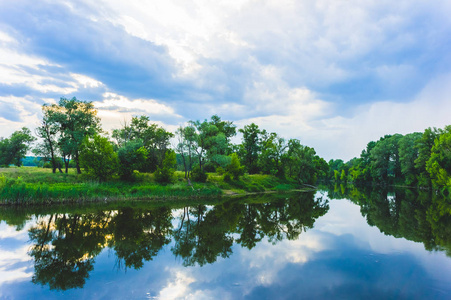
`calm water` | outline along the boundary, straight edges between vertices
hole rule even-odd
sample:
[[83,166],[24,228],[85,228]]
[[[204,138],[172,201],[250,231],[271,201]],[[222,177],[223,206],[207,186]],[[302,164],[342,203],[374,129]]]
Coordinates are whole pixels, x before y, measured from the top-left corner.
[[0,211],[0,299],[62,298],[69,299],[223,299],[451,299],[451,201],[402,189],[396,192],[347,190],[343,187],[336,188],[311,194],[279,195],[278,199],[258,198],[236,199],[216,205],[203,205],[167,207],[146,207],[143,203],[111,207],[107,210],[91,207],[38,209],[40,211],[4,209]]

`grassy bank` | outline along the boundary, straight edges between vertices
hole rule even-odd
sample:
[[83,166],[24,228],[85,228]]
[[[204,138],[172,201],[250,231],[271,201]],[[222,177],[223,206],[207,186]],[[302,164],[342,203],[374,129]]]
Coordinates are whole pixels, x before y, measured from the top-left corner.
[[76,174],[74,169],[67,174],[53,173],[48,169],[28,167],[20,168],[12,168],[0,169],[0,204],[6,205],[11,204],[18,204],[22,205],[33,204],[94,202],[104,202],[122,200],[178,199],[188,199],[217,197],[224,194],[231,195],[270,191],[288,191],[296,188],[296,184],[268,175],[246,175],[237,180],[228,182],[224,181],[223,176],[211,172],[206,183],[193,183],[189,185],[183,177],[183,172],[176,172],[176,181],[172,184],[162,185],[155,182],[152,174],[139,174],[137,182],[132,183],[116,180],[102,183],[90,181],[83,175]]

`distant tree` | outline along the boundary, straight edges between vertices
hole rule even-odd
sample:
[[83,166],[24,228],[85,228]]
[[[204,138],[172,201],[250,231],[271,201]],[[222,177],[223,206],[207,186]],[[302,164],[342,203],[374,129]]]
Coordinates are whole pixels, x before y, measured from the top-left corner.
[[117,154],[115,153],[112,145],[107,138],[96,135],[91,138],[86,136],[80,148],[80,164],[88,173],[92,177],[100,181],[105,181],[110,178],[116,172],[117,166]]
[[37,139],[31,135],[31,132],[28,128],[24,127],[20,130],[15,132],[8,138],[0,138],[0,166],[4,166],[6,167],[13,164],[19,167],[22,165],[22,159],[26,157],[27,152],[30,148],[31,143]]
[[399,133],[394,135],[387,135],[380,139],[376,144],[370,153],[371,161],[370,165],[372,176],[375,180],[380,182],[387,183],[390,181],[388,180],[399,179],[401,176],[401,168],[399,159],[398,144],[399,140],[403,137]]
[[431,150],[431,156],[427,162],[426,170],[428,171],[432,180],[433,185],[437,187],[446,187],[451,188],[451,126],[447,126],[439,138],[435,140],[434,145]]
[[422,138],[422,133],[417,132],[415,133],[407,134],[399,140],[399,157],[401,169],[401,172],[404,178],[405,184],[412,185],[418,182],[417,181],[418,173],[415,167],[415,161],[418,157],[418,148],[414,146],[418,140]]
[[427,128],[422,135],[421,138],[415,141],[415,146],[418,150],[418,156],[415,160],[415,168],[417,171],[419,184],[425,186],[432,187],[432,181],[429,173],[427,170],[427,163],[431,156],[431,152],[435,142],[435,139],[442,133],[442,129],[432,128]]

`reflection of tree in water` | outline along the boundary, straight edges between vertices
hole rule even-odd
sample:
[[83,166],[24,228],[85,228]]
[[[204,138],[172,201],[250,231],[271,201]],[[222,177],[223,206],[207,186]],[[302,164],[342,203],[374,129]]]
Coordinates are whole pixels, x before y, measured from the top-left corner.
[[172,227],[171,220],[172,219],[171,210],[167,208],[162,208],[154,210],[140,210],[129,208],[125,208],[120,210],[110,223],[109,228],[112,238],[108,244],[111,248],[115,250],[119,263],[123,260],[126,267],[132,267],[139,270],[143,265],[144,261],[149,261],[156,255],[162,247],[170,242],[170,235]]
[[35,260],[35,273],[31,281],[44,285],[48,284],[51,289],[63,290],[82,287],[89,276],[89,272],[93,270],[94,257],[100,253],[105,243],[106,229],[109,219],[109,212],[99,214],[75,215],[51,215],[48,220],[42,220],[34,227],[30,229],[29,234],[30,240],[35,243],[30,250],[30,254]]
[[181,225],[173,233],[175,244],[172,249],[174,254],[181,257],[185,266],[193,265],[197,263],[201,266],[207,263],[214,263],[219,255],[226,259],[232,252],[231,248],[234,240],[232,234],[240,234],[235,241],[244,247],[251,249],[266,236],[273,244],[284,239],[297,239],[301,232],[313,227],[315,220],[326,213],[329,208],[327,201],[323,201],[322,198],[314,199],[313,194],[303,194],[298,197],[261,204],[241,204],[231,202],[216,206],[209,210],[202,206],[191,209],[185,208],[181,220]]
[[170,243],[173,236],[174,244],[171,250],[176,256],[181,257],[185,266],[203,265],[215,262],[218,257],[226,258],[231,255],[234,241],[244,247],[251,249],[266,236],[273,243],[285,239],[295,239],[308,228],[312,228],[316,219],[328,211],[328,202],[321,199],[314,199],[313,194],[303,194],[299,197],[258,204],[243,204],[236,202],[228,202],[212,207],[201,205],[184,208],[178,225],[172,226],[173,217],[171,209],[167,208],[148,209],[124,208],[117,210],[83,214],[53,214],[45,218],[40,218],[36,225],[29,230],[29,236],[33,245],[29,252],[35,263],[35,273],[32,280],[36,284],[47,285],[52,289],[63,290],[82,287],[94,267],[95,257],[108,245],[116,254],[119,267],[123,264],[127,268],[141,269],[145,262],[153,259],[164,246]]
[[432,251],[441,250],[446,252],[448,256],[451,256],[451,201],[443,196],[431,194],[429,191],[420,191],[405,189],[397,189],[389,193],[385,188],[373,189],[360,189],[355,187],[340,197],[346,197],[360,205],[362,215],[365,216],[369,225],[378,227],[382,233],[399,238],[401,237],[413,241],[423,243],[426,250]]
[[[228,231],[227,222],[216,214],[214,208],[209,210],[203,205],[199,205],[190,209],[185,207],[180,228],[176,229],[173,233],[175,244],[172,250],[174,255],[182,257],[184,266],[190,266],[197,263],[201,266],[207,263],[214,263],[219,255],[224,258],[229,257],[232,252],[231,247],[233,243],[233,238],[227,235]],[[189,216],[190,212],[193,216],[191,220]]]

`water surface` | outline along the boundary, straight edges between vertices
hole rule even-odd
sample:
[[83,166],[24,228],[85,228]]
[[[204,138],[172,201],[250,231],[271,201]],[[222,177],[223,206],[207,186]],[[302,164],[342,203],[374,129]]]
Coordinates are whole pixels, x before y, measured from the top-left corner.
[[451,201],[436,196],[404,190],[390,192],[379,190],[347,190],[342,187],[310,194],[294,194],[280,195],[273,199],[258,197],[225,201],[217,204],[188,206],[154,207],[143,204],[125,204],[105,210],[101,207],[82,207],[42,209],[1,209],[0,216],[0,299],[58,298],[113,299],[243,299],[295,299],[304,298],[327,299],[451,299],[451,267],[450,250]]

